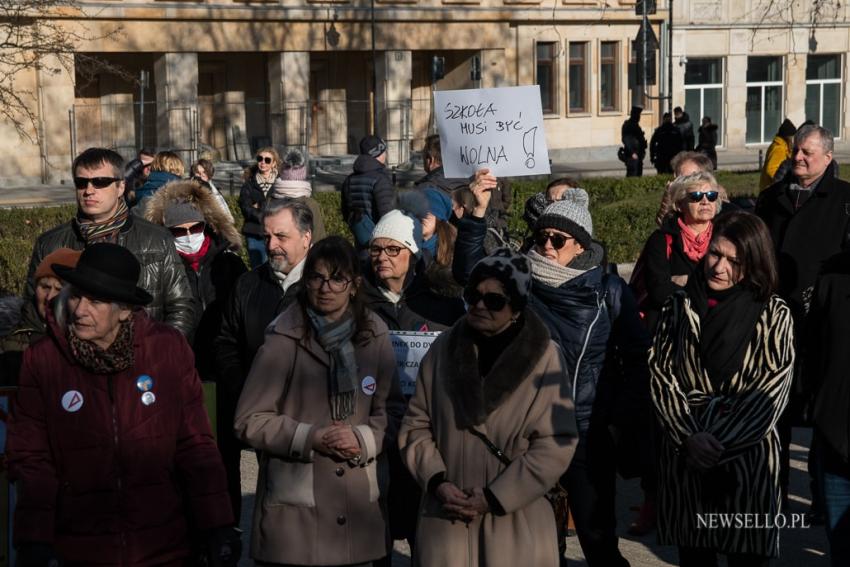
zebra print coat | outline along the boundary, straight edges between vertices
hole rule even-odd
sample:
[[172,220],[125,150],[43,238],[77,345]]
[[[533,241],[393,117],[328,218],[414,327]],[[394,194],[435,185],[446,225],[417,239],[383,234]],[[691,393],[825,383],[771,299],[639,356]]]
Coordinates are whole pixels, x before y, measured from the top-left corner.
[[[656,413],[665,432],[661,448],[659,479],[659,540],[662,544],[716,549],[719,553],[749,553],[772,557],[778,556],[779,530],[775,527],[774,518],[780,512],[779,465],[779,441],[775,425],[787,403],[794,359],[792,321],[789,308],[777,295],[770,298],[758,320],[741,369],[716,391],[700,361],[699,341],[701,322],[685,293],[677,293],[669,298],[662,311],[650,356],[651,391]],[[700,432],[710,432],[726,449],[716,468],[704,473],[687,465],[685,442],[690,435]],[[751,514],[747,516],[714,516],[719,524],[732,520],[731,526],[710,528],[711,516],[703,516],[702,524],[697,514],[731,514]],[[747,528],[740,524],[747,522],[760,526]]]

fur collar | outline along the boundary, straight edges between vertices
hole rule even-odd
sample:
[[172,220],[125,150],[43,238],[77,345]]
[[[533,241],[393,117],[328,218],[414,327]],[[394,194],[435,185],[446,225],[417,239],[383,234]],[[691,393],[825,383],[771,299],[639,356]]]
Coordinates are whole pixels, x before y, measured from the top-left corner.
[[450,330],[447,345],[451,359],[448,369],[447,390],[453,403],[457,427],[463,429],[482,424],[490,414],[506,400],[529,375],[548,347],[550,339],[549,331],[540,318],[527,307],[524,313],[525,325],[516,338],[501,355],[486,378],[479,377],[476,347],[473,342],[471,332],[464,317]]

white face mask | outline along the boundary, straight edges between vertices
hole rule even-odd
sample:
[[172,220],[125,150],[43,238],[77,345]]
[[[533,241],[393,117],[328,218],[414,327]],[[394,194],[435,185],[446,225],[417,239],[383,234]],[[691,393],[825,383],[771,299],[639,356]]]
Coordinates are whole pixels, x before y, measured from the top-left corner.
[[201,249],[206,235],[201,231],[200,233],[181,236],[174,239],[177,251],[186,254],[195,254]]

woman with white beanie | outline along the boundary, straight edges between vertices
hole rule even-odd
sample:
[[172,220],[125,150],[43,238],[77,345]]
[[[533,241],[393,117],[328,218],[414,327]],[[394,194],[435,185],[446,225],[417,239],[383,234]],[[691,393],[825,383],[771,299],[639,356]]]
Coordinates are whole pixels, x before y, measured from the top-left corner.
[[[618,551],[615,512],[615,483],[617,471],[617,456],[613,431],[635,431],[635,420],[651,415],[647,358],[649,338],[641,322],[634,298],[621,278],[606,273],[607,263],[602,245],[593,239],[593,222],[589,209],[589,197],[583,189],[575,188],[564,193],[563,198],[547,206],[534,225],[532,245],[525,255],[533,270],[529,306],[545,323],[564,355],[569,371],[568,381],[575,403],[579,442],[573,462],[561,481],[569,493],[569,504],[587,563],[591,567],[626,567],[630,564]],[[466,283],[473,266],[485,255],[483,243],[486,232],[484,216],[496,178],[483,169],[476,174],[471,188],[476,197],[476,208],[459,220],[453,268],[456,281]],[[619,364],[605,358],[608,352],[616,353]],[[649,439],[648,425],[642,439]]]

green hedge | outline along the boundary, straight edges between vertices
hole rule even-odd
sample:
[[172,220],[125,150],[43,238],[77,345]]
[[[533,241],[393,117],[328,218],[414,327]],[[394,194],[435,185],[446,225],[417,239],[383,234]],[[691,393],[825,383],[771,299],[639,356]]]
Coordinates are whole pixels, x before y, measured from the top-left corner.
[[[654,228],[654,217],[664,188],[670,176],[647,176],[640,178],[586,178],[580,183],[589,193],[596,237],[606,244],[612,262],[630,262],[636,259],[645,241]],[[75,209],[71,204],[66,206],[0,210],[0,290],[17,293],[22,291],[33,243],[40,233],[71,218]],[[534,193],[544,189],[546,182],[538,180],[521,180],[512,182],[513,202],[509,225],[512,236],[519,239],[525,235],[526,227],[522,217],[525,200]],[[323,210],[325,226],[329,234],[351,235],[339,212],[339,193],[319,193],[315,195]],[[758,173],[739,174],[719,172],[718,179],[734,195],[757,193]],[[227,199],[238,225],[242,224],[235,196]]]

